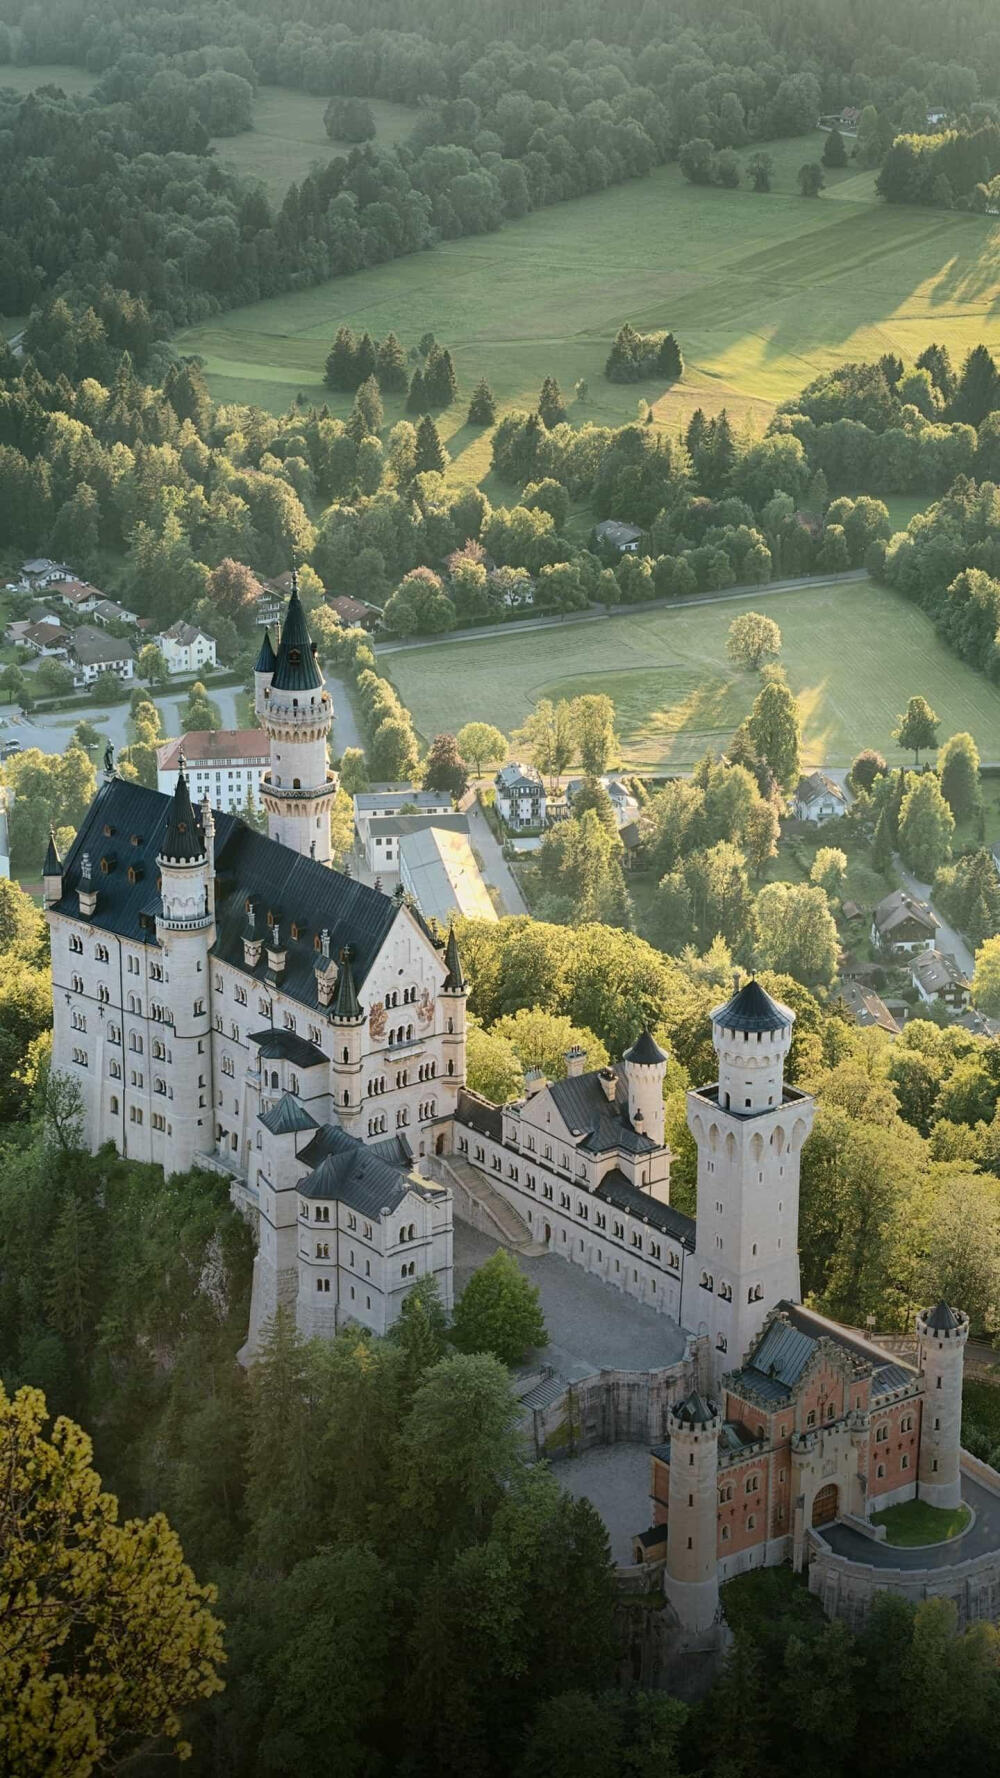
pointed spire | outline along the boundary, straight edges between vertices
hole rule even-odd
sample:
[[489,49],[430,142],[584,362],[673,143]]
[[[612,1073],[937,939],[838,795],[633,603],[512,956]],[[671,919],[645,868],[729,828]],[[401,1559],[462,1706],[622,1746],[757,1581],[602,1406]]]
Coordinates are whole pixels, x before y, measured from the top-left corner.
[[53,826],[49,827],[49,839],[43,867],[43,877],[49,877],[61,876],[63,866],[56,846]]
[[292,590],[281,631],[272,680],[272,689],[296,691],[319,689],[324,682],[316,660],[316,651],[309,634],[298,591],[297,573],[293,569]]
[[191,802],[186,775],[179,769],[176,785],[167,814],[166,829],[160,854],[163,858],[181,861],[194,861],[205,857],[204,843]]
[[444,985],[444,992],[461,993],[465,991],[466,985],[461,964],[453,924],[449,929],[448,939],[445,950],[445,959],[448,971]]
[[262,643],[254,668],[254,673],[273,673],[276,663],[276,657],[270,639],[269,630],[265,625]]
[[342,951],[334,1010],[334,1017],[339,1020],[353,1020],[361,1017],[361,1008],[358,1001],[350,959]]

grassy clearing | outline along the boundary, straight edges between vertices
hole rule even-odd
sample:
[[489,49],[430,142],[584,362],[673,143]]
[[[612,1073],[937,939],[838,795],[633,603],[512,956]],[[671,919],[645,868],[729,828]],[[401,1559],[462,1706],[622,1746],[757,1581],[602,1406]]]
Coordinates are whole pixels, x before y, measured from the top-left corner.
[[[474,718],[493,722],[509,734],[539,698],[604,692],[615,700],[625,764],[651,770],[691,765],[708,747],[719,748],[747,712],[759,687],[758,675],[733,671],[724,653],[729,624],[740,608],[755,605],[750,595],[745,600],[630,615],[498,637],[403,650],[384,657],[384,663],[422,733],[434,734],[445,710],[452,728]],[[861,746],[878,746],[892,763],[904,759],[890,735],[909,695],[921,691],[940,715],[943,737],[962,728],[973,731],[985,761],[1000,760],[1000,692],[945,648],[924,616],[900,597],[870,582],[816,586],[758,601],[783,631],[782,659],[802,710],[806,764],[847,765]]]
[[95,85],[96,76],[84,69],[68,65],[52,64],[40,64],[28,66],[0,65],[0,87],[6,87],[20,94],[28,93],[44,85],[57,85],[69,96],[79,93],[89,93]]
[[[220,161],[244,175],[261,179],[273,201],[280,201],[291,184],[302,179],[316,162],[326,163],[334,155],[348,151],[349,145],[329,140],[322,120],[327,98],[280,87],[260,87],[254,105],[254,128],[239,135],[215,139],[213,145]],[[416,114],[412,108],[380,100],[370,100],[377,127],[377,142],[390,145],[411,131]]]
[[[912,359],[931,339],[943,340],[957,357],[981,339],[1000,349],[1000,316],[994,304],[1000,269],[1000,227],[995,220],[878,203],[871,174],[847,170],[831,176],[830,188],[815,202],[796,196],[795,170],[820,152],[819,136],[772,145],[778,173],[772,194],[691,187],[674,166],[659,168],[647,179],[537,212],[490,235],[445,243],[414,261],[396,261],[322,286],[230,312],[179,337],[178,346],[205,357],[214,394],[223,399],[254,400],[279,412],[299,392],[321,400],[324,355],[341,321],[382,334],[392,327],[408,345],[429,327],[454,350],[462,396],[444,423],[459,481],[481,480],[488,466],[488,438],[461,425],[468,391],[481,373],[490,378],[502,407],[532,403],[547,372],[556,375],[567,398],[580,377],[589,381],[588,401],[571,407],[571,419],[618,423],[633,415],[638,397],[653,402],[658,419],[672,427],[698,405],[728,408],[763,425],[773,407],[830,364],[892,350]],[[680,384],[611,385],[601,376],[608,343],[625,317],[642,327],[670,326],[678,334],[688,367]],[[338,397],[331,405],[343,413],[350,403]],[[390,424],[403,411],[387,407]]]
[[957,1537],[967,1527],[970,1510],[964,1505],[954,1509],[941,1509],[933,1507],[922,1501],[916,1499],[904,1502],[872,1515],[871,1523],[886,1527],[886,1543],[901,1547],[914,1547],[942,1542]]

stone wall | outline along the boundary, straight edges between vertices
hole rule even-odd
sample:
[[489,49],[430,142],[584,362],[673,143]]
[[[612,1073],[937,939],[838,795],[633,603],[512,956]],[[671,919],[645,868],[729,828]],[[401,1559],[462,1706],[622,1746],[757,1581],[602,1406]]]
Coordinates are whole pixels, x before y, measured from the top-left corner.
[[[928,1597],[945,1597],[955,1602],[960,1632],[973,1622],[1000,1622],[1000,1548],[966,1560],[958,1560],[945,1567],[897,1569],[852,1561],[835,1554],[809,1532],[809,1589],[818,1596],[828,1616],[841,1618],[854,1630],[864,1625],[876,1594],[888,1590],[916,1603]],[[963,1451],[962,1471],[996,1494],[1000,1494],[1000,1474]]]
[[527,1408],[529,1442],[538,1458],[571,1457],[599,1445],[627,1442],[649,1445],[666,1441],[668,1408],[696,1387],[704,1387],[702,1342],[691,1342],[687,1354],[677,1364],[653,1371],[633,1372],[606,1368],[567,1386],[561,1395],[547,1405]]

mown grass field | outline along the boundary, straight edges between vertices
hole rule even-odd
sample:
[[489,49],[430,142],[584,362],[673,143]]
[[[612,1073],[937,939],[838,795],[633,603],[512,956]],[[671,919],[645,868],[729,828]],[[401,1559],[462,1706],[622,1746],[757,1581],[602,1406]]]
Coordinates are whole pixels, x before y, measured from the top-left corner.
[[[607,693],[615,703],[625,763],[650,770],[689,765],[709,747],[718,750],[748,710],[759,687],[758,675],[734,671],[726,657],[727,630],[734,615],[754,598],[668,610],[664,609],[481,640],[447,642],[389,653],[381,659],[423,735],[430,737],[446,722],[451,730],[472,719],[491,721],[509,734],[540,697],[571,697],[590,692]],[[780,625],[783,641],[782,660],[802,713],[806,764],[846,765],[862,746],[877,746],[891,762],[905,759],[890,738],[897,716],[912,693],[923,693],[940,716],[942,737],[966,728],[975,735],[984,761],[1000,761],[1000,692],[943,646],[926,617],[900,597],[871,583],[857,581],[777,595],[759,603]]]
[[[874,198],[874,175],[849,169],[829,175],[830,186],[817,201],[797,196],[796,169],[819,156],[823,138],[818,136],[771,145],[778,171],[771,194],[691,187],[674,166],[659,168],[647,179],[538,212],[487,236],[468,238],[305,291],[230,312],[179,336],[179,347],[204,356],[214,394],[223,399],[254,400],[279,411],[299,393],[319,400],[324,356],[341,322],[383,334],[392,327],[409,346],[429,327],[454,350],[463,396],[443,421],[459,481],[481,480],[488,463],[488,440],[462,424],[468,391],[481,373],[490,379],[502,406],[531,404],[547,372],[556,375],[568,399],[578,378],[589,382],[588,401],[571,405],[570,418],[617,424],[634,413],[637,397],[652,401],[658,418],[672,426],[699,403],[765,421],[774,406],[831,363],[893,349],[912,360],[930,339],[943,340],[958,357],[981,339],[1000,350],[1000,228],[995,219],[884,205]],[[687,368],[680,384],[611,385],[601,375],[608,343],[626,317],[641,327],[672,327],[680,340]]]
[[[292,183],[302,180],[316,161],[323,162],[349,149],[347,144],[329,140],[322,120],[327,98],[289,89],[261,86],[254,104],[254,130],[213,140],[218,159],[245,175],[261,179],[273,201],[279,201]],[[416,113],[412,108],[381,100],[370,100],[376,122],[378,143],[392,144],[411,131]]]

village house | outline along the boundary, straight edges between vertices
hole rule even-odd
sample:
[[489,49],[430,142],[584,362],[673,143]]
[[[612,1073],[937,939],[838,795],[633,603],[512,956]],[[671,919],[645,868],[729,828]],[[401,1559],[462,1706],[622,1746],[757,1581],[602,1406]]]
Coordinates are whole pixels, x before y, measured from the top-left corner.
[[859,1025],[867,1028],[878,1027],[891,1036],[897,1036],[901,1028],[886,1004],[877,993],[854,980],[843,981],[838,998],[852,1014]]
[[792,811],[796,819],[818,825],[843,815],[849,806],[848,796],[842,787],[820,770],[800,777],[792,801]]
[[447,793],[404,788],[400,790],[379,789],[355,794],[353,801],[355,830],[370,871],[379,874],[389,871],[395,874],[398,870],[398,840],[403,829],[395,824],[400,817],[420,817],[425,826],[429,817],[452,815],[452,801]]
[[871,932],[872,941],[886,956],[911,955],[934,947],[938,922],[928,904],[919,901],[904,889],[898,889],[885,897],[874,909]]
[[55,562],[47,558],[38,558],[25,561],[21,567],[21,585],[24,590],[35,590],[58,583],[72,580],[73,570],[65,564]]
[[[604,773],[598,780],[610,797],[619,831],[636,820],[639,813],[639,803],[633,793],[620,778]],[[565,795],[570,809],[575,798],[585,786],[587,780],[579,778],[568,781],[565,787]]]
[[642,537],[642,528],[614,519],[607,519],[594,526],[594,536],[596,544],[608,546],[621,554],[637,554]]
[[398,842],[399,878],[402,889],[411,895],[424,917],[445,929],[456,916],[496,922],[497,916],[469,838],[467,816],[438,817],[401,834]]
[[82,624],[74,633],[68,652],[75,687],[88,686],[104,672],[111,672],[123,681],[135,676],[136,662],[134,650],[128,642],[111,636],[99,629]]
[[48,594],[79,615],[88,615],[93,613],[98,603],[104,596],[100,590],[88,583],[75,578],[70,578],[52,583],[48,587]]
[[213,638],[197,627],[183,621],[179,621],[156,637],[156,643],[164,657],[170,675],[195,673],[216,664],[216,644]]
[[269,765],[269,744],[266,732],[261,729],[242,730],[188,731],[178,740],[166,742],[157,749],[157,788],[165,794],[170,794],[181,766],[186,767],[191,791],[199,804],[207,794],[213,808],[231,812],[259,806],[261,780]]
[[544,827],[546,821],[546,792],[540,773],[532,766],[517,762],[509,762],[498,771],[494,780],[496,810],[505,826],[515,832]]
[[971,1000],[971,985],[959,968],[954,957],[933,948],[921,952],[913,957],[911,968],[911,980],[922,1000],[928,1005],[938,1002],[957,1010],[965,1008]]
[[327,603],[329,607],[346,627],[358,626],[371,630],[378,624],[381,614],[376,608],[363,601],[347,595],[341,595],[327,598]]

